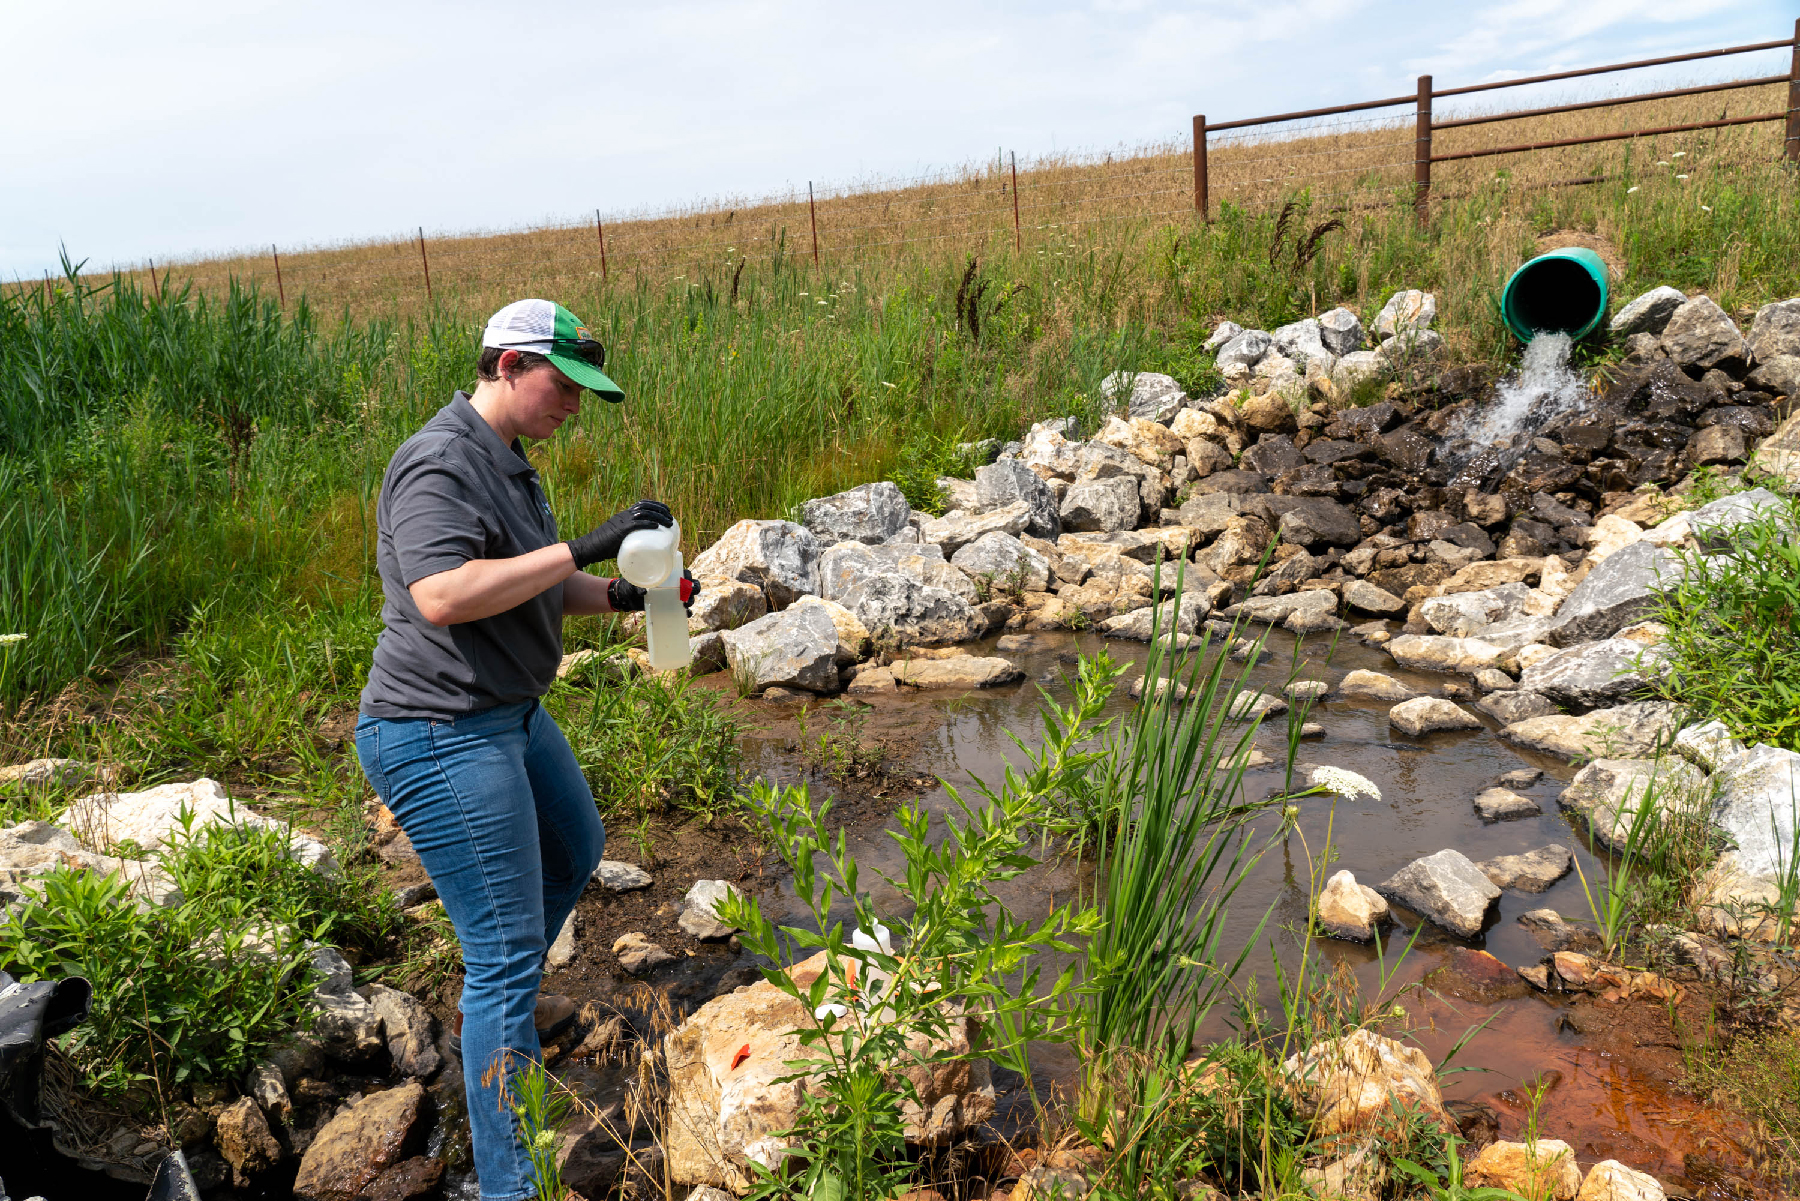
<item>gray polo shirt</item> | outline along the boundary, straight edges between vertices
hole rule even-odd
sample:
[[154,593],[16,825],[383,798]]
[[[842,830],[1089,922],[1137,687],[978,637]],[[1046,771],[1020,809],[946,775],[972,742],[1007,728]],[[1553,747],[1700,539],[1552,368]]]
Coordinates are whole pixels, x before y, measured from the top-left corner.
[[563,585],[559,584],[501,614],[444,628],[423,619],[408,589],[421,578],[456,568],[470,560],[514,557],[558,542],[556,523],[535,471],[516,442],[506,446],[460,391],[423,428],[399,447],[387,468],[379,500],[377,563],[384,593],[383,626],[359,708],[362,713],[384,719],[453,717],[543,695],[552,683],[562,652]]

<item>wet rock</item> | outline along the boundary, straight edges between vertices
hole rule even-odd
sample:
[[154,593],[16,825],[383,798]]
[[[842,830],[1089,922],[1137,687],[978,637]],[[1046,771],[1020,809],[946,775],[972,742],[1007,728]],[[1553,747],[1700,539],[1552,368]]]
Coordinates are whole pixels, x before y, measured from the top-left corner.
[[1361,1028],[1340,1038],[1321,1043],[1284,1061],[1283,1074],[1303,1113],[1311,1117],[1318,1136],[1369,1132],[1387,1128],[1396,1122],[1395,1108],[1410,1111],[1446,1129],[1452,1127],[1429,1059],[1419,1050]]
[[888,542],[907,528],[911,508],[897,484],[886,481],[862,485],[826,498],[809,500],[802,506],[802,522],[824,546],[847,540],[868,543]]
[[1317,320],[1319,337],[1326,351],[1335,356],[1342,356],[1362,349],[1366,341],[1365,331],[1356,314],[1351,310],[1340,306],[1321,315]]
[[1387,901],[1374,889],[1358,884],[1350,870],[1340,870],[1329,879],[1318,900],[1317,915],[1321,929],[1333,937],[1355,941],[1369,942],[1390,913]]
[[1528,987],[1515,970],[1487,952],[1454,945],[1447,951],[1445,967],[1433,975],[1433,987],[1460,999],[1491,1003],[1528,994]]
[[[789,1061],[810,1057],[797,1033],[814,1025],[812,1012],[765,980],[709,1001],[663,1040],[663,1050],[669,1081],[669,1118],[665,1133],[668,1176],[677,1185],[707,1184],[747,1192],[752,1182],[749,1160],[773,1167],[791,1144],[780,1135],[796,1125],[804,1094],[817,1085],[805,1078],[794,1080]],[[979,1125],[994,1113],[994,1091],[988,1062],[971,1054],[980,1029],[974,1017],[951,1010],[942,1015],[946,1027],[939,1039],[912,1048],[925,1061],[901,1069],[911,1082],[920,1103],[905,1102],[901,1114],[908,1142],[937,1145]],[[826,969],[824,953],[788,969],[795,982],[805,989]]]
[[1136,478],[1129,476],[1115,476],[1111,478],[1092,480],[1072,485],[1062,500],[1059,513],[1061,525],[1065,530],[1110,532],[1136,528],[1141,510],[1140,490]]
[[1658,653],[1633,641],[1611,638],[1570,647],[1535,663],[1521,674],[1519,684],[1521,690],[1538,694],[1558,703],[1585,706],[1598,706],[1620,701],[1647,688]]
[[1793,856],[1796,799],[1800,797],[1800,755],[1761,743],[1729,761],[1720,771],[1720,794],[1711,813],[1714,824],[1738,847],[1738,867],[1748,875],[1777,878]]
[[213,825],[278,831],[289,837],[289,857],[329,876],[338,870],[330,850],[318,840],[291,830],[287,824],[261,815],[232,800],[217,781],[203,777],[193,781],[167,784],[137,792],[107,792],[92,794],[74,802],[57,818],[58,824],[76,832],[86,847],[105,854],[126,841],[147,852],[160,852],[179,839]]
[[1529,788],[1538,783],[1543,777],[1544,773],[1540,769],[1530,768],[1523,768],[1509,771],[1501,775],[1498,782],[1501,787],[1512,789]]
[[1630,1168],[1616,1160],[1608,1159],[1595,1164],[1588,1172],[1575,1201],[1664,1201],[1666,1194],[1660,1182],[1650,1174]]
[[245,1082],[246,1095],[265,1113],[283,1121],[291,1113],[292,1105],[281,1070],[273,1063],[265,1061],[253,1068]]
[[372,1005],[354,990],[351,966],[336,949],[316,943],[311,951],[313,968],[318,978],[310,1001],[316,1012],[313,1034],[327,1054],[347,1062],[360,1062],[384,1049],[380,1019]]
[[[803,607],[772,613],[735,630],[722,632],[728,666],[746,694],[757,695],[772,686],[801,689],[809,692],[829,694],[838,691],[839,678],[836,658],[839,644],[838,633],[829,615],[820,608]],[[890,580],[918,591],[921,587],[906,577],[886,576],[873,578],[865,589]],[[960,601],[943,593],[946,603]],[[860,595],[864,589],[854,589],[851,595]]]
[[1592,932],[1570,924],[1555,910],[1544,908],[1521,913],[1517,920],[1545,950],[1553,953],[1558,951],[1596,949],[1599,942]]
[[1569,848],[1555,843],[1520,854],[1501,856],[1481,862],[1477,866],[1497,888],[1535,893],[1543,892],[1573,869],[1573,855]]
[[953,564],[972,578],[989,580],[991,588],[1042,592],[1049,588],[1050,562],[1046,557],[1009,534],[991,532],[959,549],[950,559]]
[[893,672],[888,668],[869,664],[860,669],[846,687],[846,694],[854,696],[877,695],[890,695],[898,688]]
[[1062,532],[1057,501],[1045,481],[1027,466],[1017,460],[1003,460],[977,470],[975,477],[975,502],[978,510],[984,512],[1001,510],[1017,502],[1028,506],[1024,534],[1053,540]]
[[1559,805],[1586,818],[1596,839],[1617,850],[1626,848],[1634,813],[1649,795],[1655,811],[1678,810],[1698,803],[1711,792],[1707,780],[1693,766],[1671,755],[1657,760],[1600,758],[1583,767],[1558,797]]
[[689,619],[690,634],[736,628],[765,615],[768,611],[767,599],[760,587],[737,580],[707,579],[695,600]]
[[1338,685],[1340,694],[1347,697],[1364,697],[1387,701],[1408,701],[1418,696],[1416,690],[1387,675],[1371,671],[1358,669],[1349,673]]
[[1683,574],[1678,556],[1669,550],[1639,539],[1603,559],[1563,601],[1556,613],[1558,624],[1550,640],[1565,647],[1612,636],[1617,631],[1646,617],[1656,606],[1661,594],[1679,582]]
[[441,1189],[445,1165],[438,1159],[420,1156],[402,1161],[384,1171],[363,1194],[364,1201],[404,1201],[437,1196]]
[[650,887],[653,882],[652,876],[640,866],[624,862],[603,859],[591,877],[608,892],[622,893]]
[[1674,704],[1653,701],[1633,703],[1594,711],[1582,716],[1546,715],[1513,723],[1503,728],[1500,736],[1521,746],[1567,760],[1585,757],[1647,758],[1674,737],[1677,720]]
[[1609,322],[1609,331],[1614,337],[1622,339],[1634,334],[1661,334],[1678,308],[1687,301],[1686,295],[1674,287],[1660,286],[1635,298],[1618,311]]
[[251,1097],[239,1097],[219,1113],[215,1130],[215,1141],[221,1155],[230,1167],[234,1188],[248,1188],[252,1177],[273,1167],[284,1157],[282,1147],[272,1134],[261,1110]]
[[1695,466],[1721,465],[1740,462],[1745,458],[1747,451],[1746,439],[1742,431],[1732,426],[1716,425],[1698,431],[1690,438],[1686,450],[1686,457],[1689,463]]
[[1542,811],[1541,806],[1535,801],[1504,788],[1493,788],[1484,791],[1475,798],[1474,807],[1477,816],[1484,822],[1508,821],[1539,815]]
[[1403,612],[1407,608],[1401,599],[1365,580],[1355,580],[1343,586],[1342,595],[1345,604],[1352,609],[1366,614],[1385,615]]
[[292,1191],[297,1201],[356,1201],[384,1172],[420,1150],[430,1121],[425,1088],[416,1082],[409,1082],[346,1105],[319,1131],[303,1157]]
[[737,890],[728,882],[721,880],[698,880],[684,896],[684,910],[678,922],[682,930],[702,941],[722,941],[736,932],[736,928],[719,919],[716,908]]
[[635,976],[643,976],[656,967],[663,964],[676,961],[677,957],[659,945],[648,940],[642,932],[627,932],[615,940],[612,949],[625,970]]
[[1330,692],[1330,686],[1323,681],[1315,680],[1295,680],[1283,690],[1291,701],[1318,701]]
[[399,1075],[424,1080],[433,1076],[443,1064],[436,1046],[436,1022],[424,1005],[410,994],[375,983],[365,989],[366,998],[382,1023],[383,1033],[394,1068]]
[[[1190,691],[1187,686],[1169,678],[1158,678],[1153,687],[1154,699],[1160,701],[1172,693],[1175,701],[1187,701]],[[1132,681],[1127,693],[1133,699],[1141,699],[1146,691],[1145,678],[1140,676]]]
[[1389,899],[1400,902],[1421,916],[1465,938],[1472,938],[1481,933],[1489,908],[1502,894],[1464,854],[1452,848],[1416,860],[1376,887]]
[[1389,722],[1403,732],[1413,736],[1419,736],[1433,732],[1483,728],[1480,720],[1449,701],[1433,697],[1418,697],[1395,705],[1389,711]]
[[1147,642],[1151,640],[1153,628],[1161,632],[1173,631],[1182,634],[1194,635],[1211,610],[1204,597],[1196,594],[1183,594],[1178,604],[1173,600],[1105,620],[1099,626],[1101,633],[1106,636]]
[[784,609],[800,596],[819,593],[819,542],[815,535],[803,526],[787,521],[747,519],[735,523],[709,548],[698,555],[687,567],[697,579],[735,580],[761,588],[773,609]]
[[890,665],[894,679],[899,685],[922,689],[971,689],[995,687],[1015,683],[1023,678],[1023,672],[1008,659],[962,654],[947,658],[903,660]]
[[1500,666],[1512,652],[1476,638],[1459,638],[1431,635],[1409,635],[1396,636],[1386,647],[1398,664],[1409,669],[1469,673],[1485,668]]
[[925,522],[920,531],[920,541],[937,545],[945,556],[952,556],[964,546],[991,532],[1000,532],[1016,536],[1026,532],[1032,523],[1033,511],[1028,501],[1020,500],[980,514],[961,514],[954,512]]
[[1254,718],[1279,715],[1287,711],[1288,703],[1279,696],[1254,690],[1243,690],[1233,697],[1228,710],[1228,717],[1238,720],[1250,720]]
[[1338,605],[1337,597],[1333,593],[1323,590],[1309,590],[1280,596],[1258,596],[1250,598],[1237,607],[1232,615],[1246,620],[1269,624],[1285,624],[1297,613],[1320,616],[1335,616]]
[[1662,332],[1661,345],[1670,360],[1683,369],[1741,365],[1749,358],[1749,349],[1737,327],[1711,298],[1697,295],[1678,306]]
[[1483,1148],[1465,1167],[1463,1179],[1468,1187],[1500,1188],[1546,1201],[1573,1201],[1581,1185],[1581,1173],[1572,1148],[1564,1141],[1538,1138],[1533,1146],[1518,1142],[1496,1141]]

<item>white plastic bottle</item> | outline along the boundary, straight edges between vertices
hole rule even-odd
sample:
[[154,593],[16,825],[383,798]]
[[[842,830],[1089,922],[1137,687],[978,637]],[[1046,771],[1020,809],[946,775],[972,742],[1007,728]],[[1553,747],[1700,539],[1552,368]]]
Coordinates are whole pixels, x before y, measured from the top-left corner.
[[686,611],[679,598],[684,566],[680,549],[680,528],[677,522],[671,526],[633,532],[624,539],[618,555],[619,574],[633,584],[645,589],[646,642],[651,667],[659,671],[688,666],[691,660]]

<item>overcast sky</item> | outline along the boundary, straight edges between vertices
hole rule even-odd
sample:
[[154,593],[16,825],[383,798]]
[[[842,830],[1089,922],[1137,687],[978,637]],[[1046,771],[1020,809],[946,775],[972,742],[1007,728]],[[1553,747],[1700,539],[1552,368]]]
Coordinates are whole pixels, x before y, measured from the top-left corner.
[[[55,266],[59,244],[96,267],[268,246],[292,247],[401,233],[508,228],[794,186],[911,174],[991,157],[997,151],[1100,150],[1186,136],[1194,112],[1217,121],[1409,92],[1422,71],[1444,86],[1788,37],[1796,14],[1792,0],[1525,0],[1508,3],[1376,3],[1365,0],[1092,0],[1088,3],[918,0],[884,5],[782,0],[564,5],[289,2],[45,4],[3,0],[7,169],[0,176],[0,273],[30,277]],[[1611,77],[1596,87],[1630,87],[1786,71],[1786,50]]]

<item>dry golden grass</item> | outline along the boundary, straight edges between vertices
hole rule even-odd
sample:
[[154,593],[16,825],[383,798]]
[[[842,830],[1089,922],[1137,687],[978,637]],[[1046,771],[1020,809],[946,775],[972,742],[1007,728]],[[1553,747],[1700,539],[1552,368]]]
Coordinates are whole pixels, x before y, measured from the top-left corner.
[[[818,255],[828,269],[1012,249],[1016,200],[1020,246],[1026,255],[1066,247],[1077,234],[1104,245],[1109,226],[1186,222],[1193,217],[1191,146],[1173,142],[1131,153],[1047,158],[1020,167],[1015,198],[1009,170],[992,162],[919,180],[874,182],[821,194],[816,200]],[[1411,202],[1413,175],[1413,113],[1401,108],[1305,124],[1232,131],[1209,138],[1210,206],[1274,207],[1301,188],[1312,191],[1313,211]],[[745,258],[809,260],[813,253],[811,218],[805,194],[775,198],[731,198],[606,224],[606,283],[613,288],[685,276],[728,289],[733,269]],[[1436,164],[1433,199],[1449,203],[1501,178],[1515,189],[1558,186],[1633,169],[1684,172],[1770,161],[1781,153],[1783,127],[1777,122]],[[482,312],[519,296],[589,293],[602,280],[601,250],[595,227],[589,224],[426,238],[432,291],[438,302]],[[408,315],[424,308],[427,293],[417,239],[352,243],[283,252],[280,285],[290,303],[303,294],[325,315]],[[1785,111],[1785,84],[1752,88],[1442,130],[1433,139],[1436,154]],[[275,262],[264,256],[202,259],[158,266],[159,280],[189,281],[199,291],[221,293],[232,278],[276,292]],[[1487,107],[1439,105],[1438,120],[1516,108],[1500,93],[1483,94]],[[148,270],[129,273],[149,288]]]

